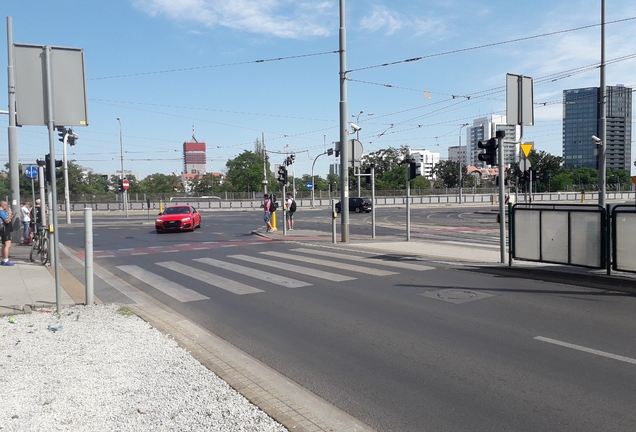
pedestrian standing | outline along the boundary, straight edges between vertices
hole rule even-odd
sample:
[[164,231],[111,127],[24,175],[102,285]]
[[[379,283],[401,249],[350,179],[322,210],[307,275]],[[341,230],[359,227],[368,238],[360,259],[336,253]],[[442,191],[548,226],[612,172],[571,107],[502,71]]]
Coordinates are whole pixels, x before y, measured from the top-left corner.
[[21,219],[23,227],[23,244],[27,245],[30,244],[31,236],[31,232],[30,228],[31,220],[30,216],[31,212],[30,203],[24,202],[21,208]]
[[287,193],[286,204],[286,217],[287,227],[290,231],[294,229],[294,222],[293,217],[296,210],[296,204],[294,199],[293,198],[291,193]]
[[266,223],[267,232],[273,232],[273,228],[271,224],[271,201],[269,197],[269,195],[265,194],[264,197],[264,202],[262,206],[260,207],[264,209],[264,214],[263,218],[265,223]]
[[9,260],[9,251],[11,246],[11,242],[13,229],[12,218],[13,220],[13,214],[6,201],[0,201],[0,216],[1,230],[2,252],[1,250],[2,260],[0,265],[7,266],[11,266],[15,265]]

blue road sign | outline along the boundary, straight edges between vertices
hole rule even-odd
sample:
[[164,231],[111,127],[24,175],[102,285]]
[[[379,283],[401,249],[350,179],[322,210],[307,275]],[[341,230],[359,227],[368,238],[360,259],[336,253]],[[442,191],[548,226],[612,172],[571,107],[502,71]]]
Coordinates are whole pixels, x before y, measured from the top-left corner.
[[30,165],[32,166],[27,166],[24,170],[24,175],[28,178],[33,179],[37,178],[38,174],[38,170],[37,166],[34,166]]
[[313,183],[311,182],[307,182],[306,185],[307,190],[312,190],[313,188]]

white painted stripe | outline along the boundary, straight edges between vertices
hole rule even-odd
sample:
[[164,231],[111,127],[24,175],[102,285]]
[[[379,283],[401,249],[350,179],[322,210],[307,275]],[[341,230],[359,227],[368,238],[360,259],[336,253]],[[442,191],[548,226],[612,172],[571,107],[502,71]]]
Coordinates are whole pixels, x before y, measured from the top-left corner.
[[548,338],[538,336],[533,339],[557,345],[593,354],[632,364],[636,364],[636,359],[631,358],[609,353],[590,348],[585,347],[564,342]]
[[193,259],[195,261],[210,265],[219,268],[237,273],[263,281],[266,281],[271,283],[289,288],[297,288],[305,286],[311,286],[312,284],[283,276],[275,275],[269,273],[255,272],[253,268],[248,267],[226,262],[225,262],[210,258]]
[[416,264],[411,262],[395,261],[389,261],[382,259],[370,258],[333,252],[315,249],[302,248],[293,249],[294,252],[298,252],[311,254],[346,260],[361,262],[367,263],[371,265],[380,265],[399,268],[409,269],[418,271],[431,270],[435,268],[433,267]]
[[191,245],[188,243],[184,244],[177,244],[174,246],[178,247],[182,247],[189,246]]
[[239,245],[233,244],[229,244],[227,245],[222,245],[222,248],[225,248],[236,247]]
[[195,247],[197,248],[192,248],[192,250],[206,250],[210,248],[205,247]]
[[272,251],[267,251],[260,254],[282,258],[286,260],[294,260],[312,264],[325,266],[333,268],[377,276],[387,276],[397,274],[394,272],[368,267],[362,267],[358,265],[348,264],[335,261],[322,260],[311,257],[300,256],[292,254],[283,253]]
[[132,253],[131,256],[145,255],[149,254],[146,252],[140,252],[136,253]]
[[181,252],[178,250],[163,250],[165,251],[161,251],[164,253]]
[[313,269],[306,267],[289,264],[285,262],[274,261],[246,255],[232,255],[228,257],[266,266],[277,268],[277,269],[306,275],[337,282],[352,280],[356,279],[355,277],[351,277],[329,272]]
[[123,265],[116,267],[120,270],[131,275],[164,293],[182,302],[196,301],[209,299],[209,297],[205,296],[174,282],[134,265]]
[[258,293],[264,291],[214,274],[213,274],[176,262],[171,261],[169,262],[161,262],[156,264],[195,279],[216,287],[233,293],[239,295]]
[[108,254],[104,255],[98,256],[98,258],[106,258],[115,257],[115,255],[111,254]]

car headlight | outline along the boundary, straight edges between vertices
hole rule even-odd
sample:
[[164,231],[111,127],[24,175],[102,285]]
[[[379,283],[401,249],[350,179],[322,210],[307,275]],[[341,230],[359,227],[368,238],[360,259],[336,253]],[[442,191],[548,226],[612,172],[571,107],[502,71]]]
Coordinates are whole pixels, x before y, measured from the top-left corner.
[[161,219],[156,219],[156,223],[163,223],[163,220]]
[[189,217],[185,217],[187,218],[182,218],[182,222],[187,222],[191,220],[191,218]]

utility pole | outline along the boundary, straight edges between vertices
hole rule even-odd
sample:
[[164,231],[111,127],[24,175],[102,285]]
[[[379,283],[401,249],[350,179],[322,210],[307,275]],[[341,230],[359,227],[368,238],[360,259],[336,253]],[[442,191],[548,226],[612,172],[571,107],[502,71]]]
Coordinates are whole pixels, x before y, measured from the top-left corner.
[[601,54],[600,77],[600,92],[601,102],[600,106],[601,116],[599,127],[600,140],[599,169],[599,197],[598,201],[599,205],[605,208],[606,196],[606,159],[607,141],[606,137],[607,113],[607,99],[606,88],[605,65],[605,0],[601,0]]
[[349,195],[348,154],[350,150],[348,144],[348,114],[347,91],[346,66],[346,36],[345,13],[345,0],[339,0],[340,12],[339,44],[340,76],[340,102],[339,106],[340,116],[340,166],[341,188],[340,196],[341,200],[341,241],[344,243],[349,243]]

